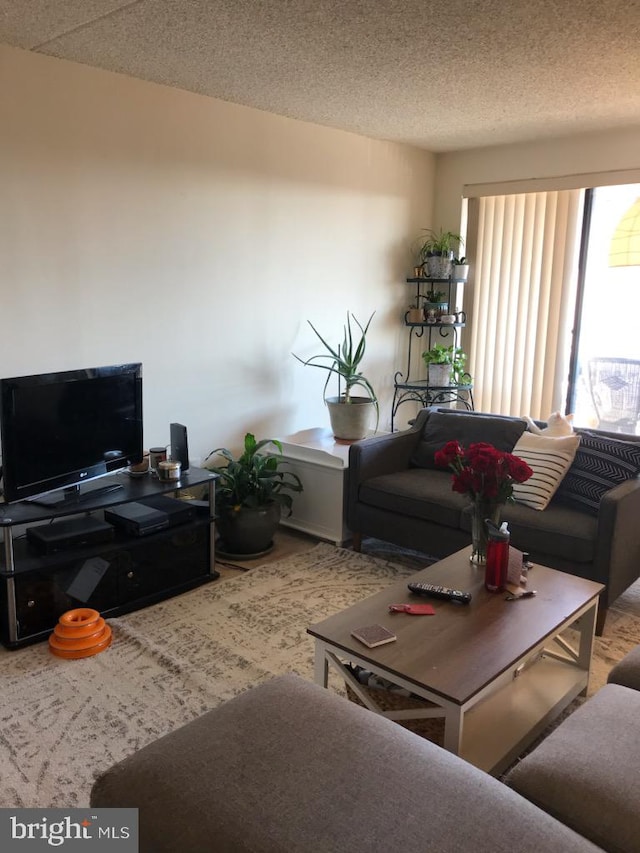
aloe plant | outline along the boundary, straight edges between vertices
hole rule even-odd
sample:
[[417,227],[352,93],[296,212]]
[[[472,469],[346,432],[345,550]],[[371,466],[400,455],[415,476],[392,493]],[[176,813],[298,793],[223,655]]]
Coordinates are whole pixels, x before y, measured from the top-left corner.
[[[375,312],[373,312],[364,326],[356,319],[355,315],[347,313],[347,321],[343,331],[343,342],[337,347],[331,346],[310,321],[307,322],[327,351],[313,356],[305,360],[294,354],[294,357],[304,365],[318,368],[328,371],[323,393],[325,397],[329,382],[334,375],[338,378],[338,396],[346,403],[350,403],[353,389],[359,386],[365,390],[378,411],[378,400],[370,381],[364,376],[360,369],[360,364],[365,354],[366,344],[366,335]],[[351,323],[351,317],[360,330],[359,340],[355,341]],[[344,383],[344,392],[340,388],[341,379]]]

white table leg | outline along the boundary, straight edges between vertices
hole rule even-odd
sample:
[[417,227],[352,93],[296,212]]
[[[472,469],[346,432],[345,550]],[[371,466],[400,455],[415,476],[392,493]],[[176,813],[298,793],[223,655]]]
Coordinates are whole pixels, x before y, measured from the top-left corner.
[[[592,658],[598,607],[598,599],[595,599],[594,604],[579,620],[579,636],[578,659],[578,665],[589,675]],[[579,694],[586,697],[588,689],[588,682],[586,688]]]

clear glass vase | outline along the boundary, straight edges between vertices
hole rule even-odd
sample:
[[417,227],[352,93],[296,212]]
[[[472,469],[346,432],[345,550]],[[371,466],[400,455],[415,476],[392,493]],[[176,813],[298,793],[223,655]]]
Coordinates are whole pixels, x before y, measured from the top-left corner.
[[499,526],[502,507],[502,503],[497,503],[480,498],[476,498],[472,504],[471,513],[472,545],[470,560],[477,565],[484,565],[486,562],[488,535],[485,519],[489,518],[495,524]]

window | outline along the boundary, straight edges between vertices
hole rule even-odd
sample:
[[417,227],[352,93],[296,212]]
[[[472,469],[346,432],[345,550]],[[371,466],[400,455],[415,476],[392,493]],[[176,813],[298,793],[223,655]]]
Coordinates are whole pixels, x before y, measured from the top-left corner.
[[472,299],[468,314],[471,337],[469,363],[474,382],[475,406],[481,411],[546,418],[550,412],[563,408],[567,396],[568,372],[572,341],[571,332],[577,294],[578,254],[585,191],[576,189],[557,191],[488,196],[469,199],[469,255],[474,258],[474,273],[466,300]]

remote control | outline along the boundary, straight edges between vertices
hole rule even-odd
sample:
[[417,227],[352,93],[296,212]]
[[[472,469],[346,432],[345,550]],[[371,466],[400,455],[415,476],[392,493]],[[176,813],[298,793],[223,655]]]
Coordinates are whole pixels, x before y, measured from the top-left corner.
[[472,596],[470,593],[431,584],[414,582],[408,584],[408,589],[413,593],[460,603],[467,604],[471,601]]

